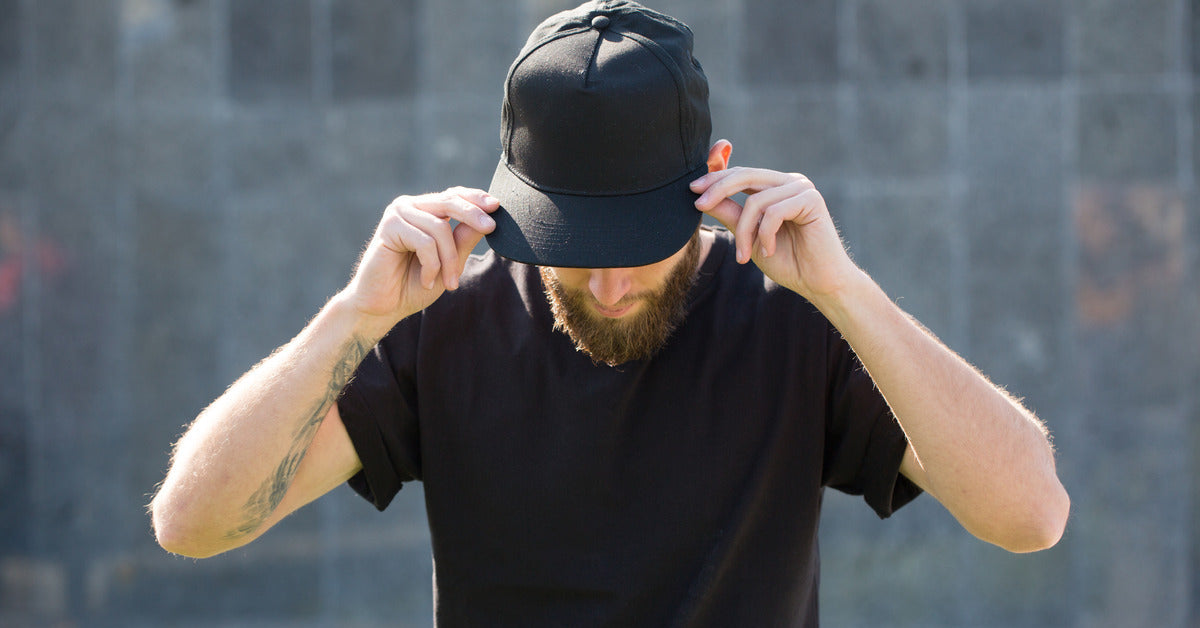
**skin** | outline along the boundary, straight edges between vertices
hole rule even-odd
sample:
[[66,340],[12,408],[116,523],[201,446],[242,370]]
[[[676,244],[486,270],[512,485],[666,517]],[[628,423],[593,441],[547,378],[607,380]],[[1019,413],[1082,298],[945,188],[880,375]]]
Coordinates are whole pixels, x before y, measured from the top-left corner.
[[[397,321],[432,304],[445,290],[455,290],[469,253],[494,224],[489,215],[499,203],[480,189],[454,188],[437,194],[398,198],[388,206],[349,284],[327,304],[298,336],[252,369],[200,414],[177,444],[169,472],[150,507],[158,542],[169,551],[196,557],[209,556],[248,543],[291,512],[346,481],[362,467],[335,407],[336,397],[364,355]],[[1070,502],[1056,474],[1053,452],[1043,426],[1030,412],[979,373],[898,308],[848,256],[816,186],[802,175],[755,168],[727,167],[733,146],[721,139],[708,152],[709,173],[692,183],[698,207],[735,233],[738,263],[755,263],[769,278],[807,298],[835,325],[853,347],[895,413],[910,442],[900,471],[934,496],[975,536],[1013,551],[1033,551],[1054,545],[1062,535]],[[615,319],[636,314],[681,258],[682,251],[661,262],[633,269],[551,269],[565,285],[590,292],[595,314]],[[747,193],[744,207],[730,198]],[[712,245],[705,237],[701,262]]]

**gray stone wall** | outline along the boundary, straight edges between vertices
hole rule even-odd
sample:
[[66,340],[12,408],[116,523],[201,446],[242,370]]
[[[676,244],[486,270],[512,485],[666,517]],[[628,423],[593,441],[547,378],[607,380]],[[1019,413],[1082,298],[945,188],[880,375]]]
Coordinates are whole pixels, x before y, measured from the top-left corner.
[[[345,280],[382,207],[394,196],[460,184],[486,187],[498,153],[498,112],[504,71],[530,28],[564,0],[0,0],[0,626],[429,626],[431,559],[419,486],[408,488],[382,516],[344,488],[305,509],[247,548],[201,562],[169,556],[154,545],[144,507],[167,464],[169,445],[198,411],[257,360],[291,337]],[[818,182],[855,256],[906,309],[1042,416],[1056,435],[1061,473],[1074,501],[1072,520],[1059,547],[1033,556],[1011,555],[970,538],[928,497],[881,523],[857,500],[830,493],[823,532],[822,615],[829,626],[1192,626],[1200,623],[1200,481],[1197,154],[1200,109],[1193,78],[1200,69],[1200,6],[1184,0],[666,0],[655,5],[691,23],[713,88],[716,134],[734,142],[734,163],[803,171]]]

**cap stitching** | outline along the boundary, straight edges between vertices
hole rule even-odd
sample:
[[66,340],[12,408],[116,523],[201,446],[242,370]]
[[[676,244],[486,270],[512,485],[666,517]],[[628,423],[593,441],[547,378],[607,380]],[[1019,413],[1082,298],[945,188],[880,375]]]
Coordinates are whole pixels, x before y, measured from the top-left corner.
[[509,109],[509,102],[508,95],[511,91],[511,81],[519,66],[533,53],[542,47],[558,39],[575,34],[590,30],[590,26],[580,26],[557,32],[528,47],[511,65],[505,79],[504,86],[504,96],[502,104],[502,123],[508,127],[506,135],[502,137],[502,158],[507,165],[509,157],[509,149],[515,129],[511,119],[512,115]]
[[640,44],[658,58],[667,69],[675,83],[677,96],[678,117],[680,121],[679,136],[683,158],[683,166],[690,168],[691,166],[687,138],[688,134],[685,130],[684,126],[694,127],[695,121],[686,106],[686,88],[684,81],[683,72],[674,59],[656,42],[640,34],[632,32],[626,32],[626,37]]

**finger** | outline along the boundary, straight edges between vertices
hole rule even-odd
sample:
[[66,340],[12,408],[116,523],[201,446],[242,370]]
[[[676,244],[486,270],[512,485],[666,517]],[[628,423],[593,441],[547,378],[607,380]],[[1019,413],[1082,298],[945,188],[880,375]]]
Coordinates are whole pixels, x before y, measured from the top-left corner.
[[447,192],[455,195],[467,201],[488,213],[494,212],[500,205],[500,201],[489,193],[483,190],[475,188],[468,188],[459,186],[448,189]]
[[495,221],[487,214],[499,208],[499,201],[482,190],[463,188],[451,188],[445,192],[418,198],[413,205],[439,218],[449,218],[469,225],[486,233],[495,228]]
[[789,183],[802,175],[755,168],[733,167],[709,173],[692,182],[691,187],[692,191],[700,194],[696,204],[699,209],[706,211],[717,204],[722,200],[743,192],[752,193]]
[[381,232],[381,240],[385,245],[400,253],[412,253],[416,257],[420,267],[420,283],[427,289],[432,289],[441,265],[437,249],[436,241],[428,234],[415,227],[398,216],[395,220],[389,221]]
[[737,258],[740,264],[748,262],[760,244],[758,237],[761,222],[766,208],[786,198],[795,192],[787,186],[780,186],[771,188],[749,195],[734,230]]
[[758,227],[759,252],[767,258],[775,254],[777,244],[776,237],[784,222],[794,220],[803,213],[810,209],[814,193],[819,201],[820,197],[809,180],[795,182],[777,189],[785,193],[778,199],[766,197],[767,192],[760,193],[764,205]]
[[433,239],[444,285],[447,289],[454,290],[457,286],[458,250],[454,240],[453,234],[448,218],[440,217],[426,210],[426,205],[415,205],[401,209],[401,217],[408,223]]

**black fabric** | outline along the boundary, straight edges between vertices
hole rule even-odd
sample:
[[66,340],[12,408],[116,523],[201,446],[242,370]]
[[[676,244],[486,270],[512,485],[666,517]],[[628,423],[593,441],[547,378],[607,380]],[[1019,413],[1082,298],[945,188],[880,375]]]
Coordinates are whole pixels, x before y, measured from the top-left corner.
[[646,265],[665,259],[683,246],[700,221],[687,183],[704,173],[711,130],[707,80],[693,53],[693,35],[686,25],[631,1],[592,1],[549,18],[536,28],[507,75],[501,123],[502,155],[489,191],[501,201],[496,227],[487,237],[492,250],[515,261],[557,267],[621,267]]
[[406,480],[423,480],[435,561],[438,626],[817,626],[817,528],[824,485],[862,496],[882,518],[917,495],[919,490],[897,472],[907,442],[887,407],[844,341],[808,302],[764,278],[754,266],[735,264],[731,235],[721,229],[690,298],[688,319],[654,358],[613,367],[595,365],[554,330],[536,269],[489,255],[471,260],[460,288],[396,327],[365,361],[338,405],[365,468],[351,485],[382,510]]

